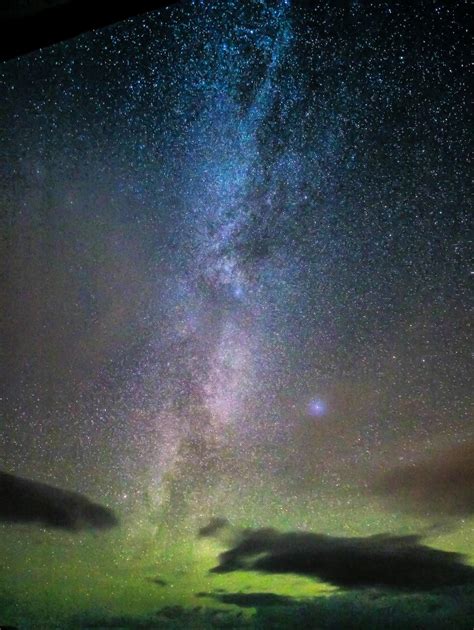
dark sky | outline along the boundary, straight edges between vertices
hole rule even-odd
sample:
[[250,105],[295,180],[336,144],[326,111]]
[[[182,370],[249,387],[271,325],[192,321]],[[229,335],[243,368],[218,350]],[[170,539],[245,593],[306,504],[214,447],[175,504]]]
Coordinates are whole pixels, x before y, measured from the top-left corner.
[[[372,474],[472,441],[472,358],[468,322],[471,307],[470,212],[467,5],[463,2],[188,2],[89,34],[1,65],[1,288],[2,414],[0,460],[6,471],[83,493],[114,507],[122,518],[157,522],[172,536],[217,513],[246,520],[249,526],[312,527],[324,496],[328,533],[350,527],[343,513],[361,502]],[[365,528],[358,515],[359,536]]]

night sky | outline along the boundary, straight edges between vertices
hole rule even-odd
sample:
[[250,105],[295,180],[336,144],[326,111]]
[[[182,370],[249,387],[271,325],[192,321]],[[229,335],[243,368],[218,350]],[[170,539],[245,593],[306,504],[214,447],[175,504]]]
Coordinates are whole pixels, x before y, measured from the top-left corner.
[[[472,301],[470,136],[467,3],[432,1],[401,2],[201,1],[147,14],[0,65],[1,243],[0,338],[2,375],[0,461],[5,478],[36,497],[37,514],[29,498],[15,513],[0,506],[0,621],[24,627],[109,627],[119,619],[123,627],[219,627],[304,628],[309,618],[320,627],[412,627],[426,619],[436,627],[472,628],[474,541],[474,436],[470,318]],[[362,564],[372,567],[361,576],[349,568]],[[394,605],[402,617],[386,617]]]

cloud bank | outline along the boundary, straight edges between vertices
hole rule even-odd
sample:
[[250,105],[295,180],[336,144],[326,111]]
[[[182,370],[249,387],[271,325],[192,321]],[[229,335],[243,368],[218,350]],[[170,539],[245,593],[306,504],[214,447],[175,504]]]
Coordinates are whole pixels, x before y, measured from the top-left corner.
[[455,517],[464,517],[474,514],[474,440],[461,445],[440,451],[429,458],[411,464],[398,467],[380,476],[372,486],[372,490],[378,495],[388,499],[408,511],[428,516]]
[[307,532],[293,532],[283,533],[269,529],[246,529],[239,534],[233,546],[220,555],[218,565],[212,569],[212,573],[226,573],[243,570],[270,573],[291,573],[318,579],[337,586],[348,588],[378,587],[417,591],[429,590],[441,587],[474,583],[474,568],[463,564],[461,554],[439,550],[421,544],[419,536],[394,536],[387,534],[353,538],[337,537]]

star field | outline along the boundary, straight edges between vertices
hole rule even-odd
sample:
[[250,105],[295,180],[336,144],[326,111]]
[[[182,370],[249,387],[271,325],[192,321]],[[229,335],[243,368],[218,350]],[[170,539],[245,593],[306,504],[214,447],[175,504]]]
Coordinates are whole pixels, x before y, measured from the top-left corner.
[[[379,503],[370,488],[374,477],[440,452],[473,443],[470,313],[472,306],[470,244],[472,188],[469,175],[467,6],[462,2],[322,2],[284,1],[207,2],[195,0],[142,16],[0,65],[2,135],[1,246],[2,259],[1,326],[4,377],[0,453],[3,470],[83,493],[114,509],[122,525],[97,541],[85,535],[34,542],[40,534],[4,526],[9,568],[0,584],[16,602],[8,605],[13,624],[25,598],[43,615],[45,593],[33,586],[32,565],[52,583],[51,619],[82,614],[107,600],[114,614],[147,614],[162,583],[158,602],[189,607],[198,590],[226,602],[201,580],[219,580],[224,589],[235,576],[202,577],[219,551],[213,542],[195,542],[196,530],[213,516],[225,517],[239,527],[311,530],[330,536],[366,536],[389,531],[404,535],[440,525],[430,515],[404,515]],[[473,554],[472,515],[432,539],[444,549]],[[258,592],[279,587],[281,594],[309,593],[315,585],[298,576],[290,586],[273,576],[255,577]],[[57,581],[80,556],[70,577],[71,589]]]

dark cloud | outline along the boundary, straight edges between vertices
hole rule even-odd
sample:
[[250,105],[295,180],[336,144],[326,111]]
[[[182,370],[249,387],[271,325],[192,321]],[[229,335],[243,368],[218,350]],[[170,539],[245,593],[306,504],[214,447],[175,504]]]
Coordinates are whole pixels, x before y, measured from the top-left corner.
[[365,587],[379,587],[412,590],[428,590],[445,586],[474,583],[474,568],[463,564],[461,554],[431,548],[420,543],[420,536],[393,536],[386,534],[355,538],[337,537],[306,532],[295,532],[281,533],[272,529],[242,530],[233,547],[220,555],[219,565],[211,570],[215,573],[226,573],[240,570],[273,573],[292,573],[314,578],[339,586],[348,588]]
[[207,525],[199,529],[198,534],[200,537],[204,537],[213,536],[218,532],[223,529],[229,526],[229,522],[226,518],[220,517],[213,517]]
[[159,577],[155,577],[151,578],[148,578],[147,581],[157,585],[160,586],[164,587],[168,585],[168,582],[165,580]]
[[264,606],[289,606],[295,604],[295,600],[291,597],[270,593],[261,592],[251,593],[227,593],[211,592],[203,595],[226,604],[233,604],[245,608],[247,607],[252,608]]
[[86,614],[76,616],[70,619],[71,627],[106,629],[113,628],[124,630],[134,630],[138,628],[150,629],[170,630],[193,628],[249,628],[253,626],[243,617],[242,611],[216,609],[197,606],[188,608],[180,605],[171,605],[152,612],[141,615],[127,616],[109,616]]
[[441,451],[427,459],[411,464],[398,467],[380,476],[372,486],[373,491],[377,494],[387,498],[408,511],[419,513],[429,516],[466,516],[474,514],[474,440],[465,444]]
[[[289,605],[255,600],[255,614],[251,617],[234,608],[226,610],[197,606],[187,608],[179,605],[166,607],[140,616],[106,617],[102,615],[84,614],[72,618],[68,627],[81,628],[117,628],[131,630],[141,628],[166,630],[180,628],[247,628],[298,630],[305,628],[357,630],[365,630],[369,628],[402,628],[406,630],[418,630],[422,628],[472,630],[474,618],[474,589],[470,587],[455,587],[437,592],[421,593],[404,593],[374,590],[354,590],[336,593],[332,595],[290,600]],[[273,594],[249,593],[249,597]],[[243,603],[232,602],[245,608],[245,599]],[[202,594],[209,597],[217,591]],[[243,594],[229,592],[230,596]]]
[[15,523],[25,523],[34,522],[47,526],[71,530],[78,530],[86,528],[106,529],[118,524],[117,518],[110,509],[92,502],[82,495],[45,484],[15,476],[4,472],[0,472],[0,521]]
[[320,630],[332,630],[336,629],[353,630],[380,629],[385,628],[409,630],[418,630],[425,628],[444,630],[451,628],[458,630],[472,630],[474,623],[474,589],[467,587],[460,588],[456,587],[437,592],[421,593],[403,593],[370,589],[339,592],[329,596],[321,596],[296,602],[294,605],[286,607],[278,606],[264,606],[256,608],[256,613],[254,617],[254,628],[280,628],[298,630],[302,628],[316,628]]

